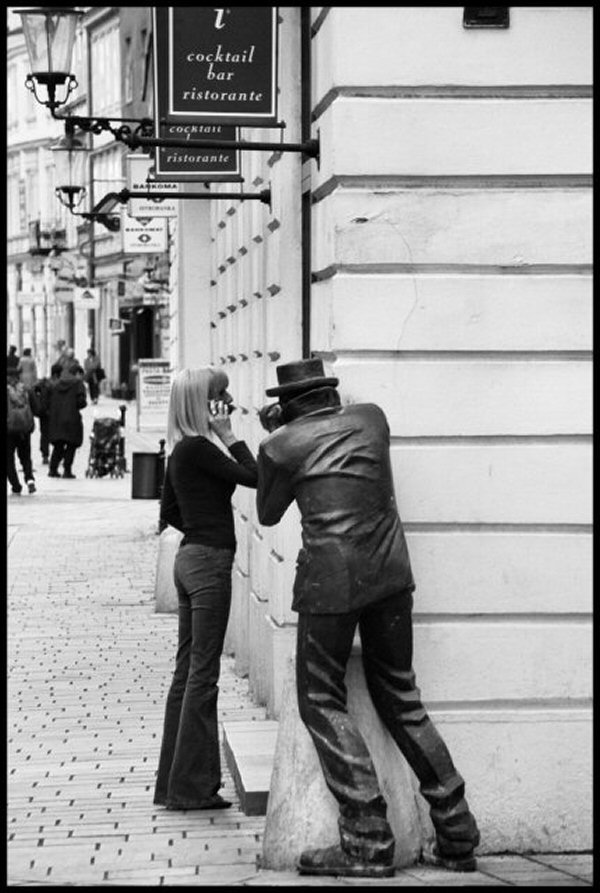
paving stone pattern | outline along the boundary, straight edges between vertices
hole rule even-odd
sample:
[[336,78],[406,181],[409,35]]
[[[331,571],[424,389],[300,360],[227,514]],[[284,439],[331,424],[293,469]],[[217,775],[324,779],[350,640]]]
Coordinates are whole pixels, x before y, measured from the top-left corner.
[[[74,467],[77,480],[47,479],[47,468],[40,464],[36,433],[32,443],[39,493],[8,497],[8,858],[7,885],[180,886],[243,885],[353,886],[352,879],[301,878],[294,872],[272,872],[259,867],[265,816],[245,816],[223,757],[224,795],[235,804],[227,811],[173,812],[151,805],[164,704],[173,664],[177,631],[175,615],[154,613],[158,507],[154,500],[131,500],[131,473],[120,479],[86,479],[87,443],[78,452]],[[477,874],[466,878],[420,866],[397,873],[385,886],[477,885],[591,885],[591,857],[578,854],[558,857],[485,857]],[[247,680],[236,677],[231,659],[224,657],[220,687],[220,719],[229,722],[266,720],[264,709],[251,701]],[[125,441],[130,470],[132,451],[156,450],[160,433],[138,433],[128,424]],[[100,410],[118,418],[118,402],[101,398]],[[85,413],[86,435],[91,429],[91,410]],[[133,403],[127,420],[136,423]]]

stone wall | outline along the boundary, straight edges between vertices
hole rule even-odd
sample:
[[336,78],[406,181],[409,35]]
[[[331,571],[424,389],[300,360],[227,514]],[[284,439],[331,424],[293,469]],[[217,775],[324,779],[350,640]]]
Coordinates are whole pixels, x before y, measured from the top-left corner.
[[[397,498],[408,536],[415,575],[415,667],[423,695],[467,782],[470,802],[481,824],[484,850],[575,850],[591,846],[591,635],[591,7],[511,7],[509,30],[465,31],[459,7],[317,7],[312,10],[313,131],[321,140],[321,164],[311,163],[312,229],[311,348],[339,378],[343,400],[380,402],[390,422]],[[274,367],[301,354],[300,163],[298,156],[244,153],[244,188],[273,188],[273,204],[212,202],[213,257],[211,311],[213,361],[225,363],[240,410],[235,423],[254,449],[263,435],[254,416],[275,376]],[[299,531],[295,509],[273,530],[257,525],[253,492],[237,488],[235,506],[239,542],[234,581],[234,604],[227,644],[260,700],[278,717],[285,663],[293,652],[295,617],[289,609]],[[283,7],[281,13],[280,86],[285,141],[299,140],[299,8]],[[246,138],[279,138],[279,131],[243,131]]]

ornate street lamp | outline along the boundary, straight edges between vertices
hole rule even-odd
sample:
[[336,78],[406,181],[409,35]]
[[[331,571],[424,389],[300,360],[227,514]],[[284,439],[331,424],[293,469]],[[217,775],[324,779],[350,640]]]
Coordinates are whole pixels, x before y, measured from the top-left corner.
[[[26,79],[26,86],[32,91],[39,102],[49,108],[53,118],[60,119],[55,110],[65,103],[70,93],[78,84],[70,70],[77,23],[84,10],[46,7],[31,10],[14,10],[21,16],[24,33],[32,70]],[[124,142],[130,149],[161,147],[233,149],[284,152],[300,152],[319,160],[319,139],[310,139],[303,143],[289,143],[210,140],[198,140],[164,139],[153,136],[153,121],[148,118],[139,119],[69,116],[62,118],[85,132],[99,134],[108,130],[117,141]],[[67,82],[65,97],[59,101],[56,97],[56,86]],[[47,87],[48,100],[40,99],[35,84]]]
[[[84,11],[71,8],[45,7],[15,11],[21,17],[24,35],[32,70],[26,79],[26,87],[33,92],[38,102],[48,107],[53,115],[56,109],[67,101],[69,95],[77,86],[77,80],[71,72],[71,60],[77,26]],[[39,98],[36,85],[47,89],[47,99]],[[57,87],[65,85],[65,93],[63,99],[56,99]]]
[[58,184],[54,190],[60,202],[72,213],[81,203],[86,194],[85,181],[85,168],[87,153],[87,148],[81,140],[68,131],[51,149],[54,157],[55,175]]
[[51,149],[54,154],[56,180],[59,185],[55,187],[55,192],[60,202],[75,216],[79,216],[86,220],[96,221],[112,232],[117,232],[120,228],[120,219],[116,216],[110,216],[102,206],[103,202],[98,203],[92,212],[79,212],[75,210],[81,203],[87,191],[83,183],[85,179],[85,166],[88,149],[81,139],[74,134],[74,129],[70,119],[66,119],[65,133]]

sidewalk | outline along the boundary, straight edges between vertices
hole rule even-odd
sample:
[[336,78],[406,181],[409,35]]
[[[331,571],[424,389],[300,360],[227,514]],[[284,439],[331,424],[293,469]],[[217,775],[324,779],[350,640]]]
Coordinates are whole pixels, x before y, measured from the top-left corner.
[[[157,451],[162,432],[135,432],[135,403],[129,403],[126,421],[127,474],[121,479],[86,479],[92,407],[85,409],[85,440],[74,461],[75,480],[49,479],[40,461],[37,432],[32,439],[38,493],[8,496],[8,885],[179,886],[243,885],[252,886],[484,886],[591,886],[591,855],[482,856],[477,873],[462,876],[422,866],[407,867],[385,882],[300,877],[294,872],[272,872],[259,867],[265,817],[245,816],[223,757],[224,796],[235,803],[228,811],[172,813],[151,804],[160,741],[164,704],[173,664],[177,634],[176,615],[154,613],[154,582],[158,544],[158,502],[131,499],[131,454],[137,451]],[[220,686],[220,721],[265,721],[265,710],[251,702],[247,681],[235,676],[232,659],[223,658]],[[118,417],[120,401],[100,398],[97,414]]]

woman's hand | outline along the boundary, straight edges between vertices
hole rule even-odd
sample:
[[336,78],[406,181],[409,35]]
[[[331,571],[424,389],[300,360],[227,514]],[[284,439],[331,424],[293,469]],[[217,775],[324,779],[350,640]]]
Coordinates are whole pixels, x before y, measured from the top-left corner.
[[227,405],[224,401],[213,401],[214,411],[211,410],[209,418],[209,426],[217,435],[224,444],[229,447],[231,444],[238,441],[232,430],[231,421]]

